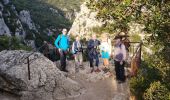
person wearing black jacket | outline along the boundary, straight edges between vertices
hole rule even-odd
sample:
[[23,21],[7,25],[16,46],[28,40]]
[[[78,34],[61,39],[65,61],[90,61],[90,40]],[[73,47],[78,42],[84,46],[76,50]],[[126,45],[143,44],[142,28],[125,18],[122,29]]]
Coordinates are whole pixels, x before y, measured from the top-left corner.
[[[99,66],[99,54],[100,54],[98,49],[100,48],[98,46],[100,45],[100,41],[96,39],[96,34],[93,34],[92,37],[93,38],[88,41],[87,49],[88,47],[88,55],[91,69],[91,74],[94,70],[96,72],[100,72],[100,69],[98,68]],[[95,59],[95,64],[96,68],[95,69],[93,63],[94,61]]]

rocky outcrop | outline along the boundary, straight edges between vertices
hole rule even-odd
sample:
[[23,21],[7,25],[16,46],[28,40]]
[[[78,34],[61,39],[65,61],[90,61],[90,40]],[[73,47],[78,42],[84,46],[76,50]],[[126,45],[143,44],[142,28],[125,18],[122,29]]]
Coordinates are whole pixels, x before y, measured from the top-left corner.
[[94,12],[87,7],[86,4],[87,3],[84,3],[82,4],[80,9],[81,9],[79,13],[76,14],[76,17],[73,23],[72,27],[69,32],[70,34],[74,35],[78,34],[82,35],[86,35],[90,33],[91,33],[91,29],[94,27],[101,27],[103,24],[104,23],[100,21],[95,18],[97,14],[97,12]]
[[4,35],[11,36],[10,31],[5,22],[2,15],[3,7],[3,6],[0,2],[0,35]]
[[37,30],[34,23],[33,22],[30,15],[30,12],[25,10],[22,10],[21,12],[20,10],[19,17],[22,23],[26,24],[29,28],[30,30],[34,30],[37,31]]
[[69,20],[71,21],[75,19],[76,15],[75,17],[76,13],[76,9],[68,11],[65,11],[65,17]]
[[31,78],[29,81],[28,77],[28,73],[27,60],[23,58],[31,54],[31,52],[23,51],[3,51],[1,52],[0,53],[0,90],[2,90],[8,92],[12,94],[19,95],[15,98],[11,99],[9,100],[15,100],[16,98],[20,98],[20,100],[56,100],[70,98],[80,95],[82,89],[80,85],[76,82],[65,76],[55,65],[55,64],[39,53],[35,53],[29,57],[30,61],[30,74]]
[[11,34],[12,34],[21,39],[22,37],[22,39],[25,38],[26,33],[25,32],[20,20],[19,20],[17,11],[16,10],[14,5],[9,2],[11,1],[7,0],[3,0],[3,5],[0,1],[0,35],[4,35],[11,36]]
[[28,47],[32,47],[31,48],[36,50],[35,40],[26,40],[24,41]]
[[3,2],[5,5],[9,4],[10,0],[3,0]]
[[3,18],[1,16],[0,21],[0,35],[2,35],[11,36],[10,31],[6,24],[5,23]]

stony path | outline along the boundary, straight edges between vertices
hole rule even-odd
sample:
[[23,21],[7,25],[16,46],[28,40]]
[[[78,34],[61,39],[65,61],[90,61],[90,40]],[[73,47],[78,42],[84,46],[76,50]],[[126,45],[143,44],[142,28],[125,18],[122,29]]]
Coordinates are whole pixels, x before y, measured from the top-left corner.
[[[77,74],[73,76],[68,76],[72,79],[78,82],[83,86],[84,86],[85,90],[84,93],[77,97],[68,99],[63,99],[66,100],[130,100],[128,99],[129,97],[129,87],[128,82],[122,84],[118,84],[115,79],[114,76],[104,79],[95,81],[96,82],[91,82],[87,79],[88,77],[83,74]],[[18,99],[13,99],[13,95],[9,94],[3,94],[1,91],[0,96],[1,99],[0,100],[19,100],[19,97]],[[16,96],[14,97],[16,98]]]
[[72,78],[72,79],[78,82],[84,86],[85,90],[83,94],[78,97],[70,99],[66,99],[69,100],[128,100],[129,96],[129,90],[128,86],[129,88],[128,82],[122,83],[123,84],[118,84],[115,79],[114,76],[104,79],[96,81],[97,82],[91,82],[86,79],[89,78],[84,75],[78,74],[70,77]]

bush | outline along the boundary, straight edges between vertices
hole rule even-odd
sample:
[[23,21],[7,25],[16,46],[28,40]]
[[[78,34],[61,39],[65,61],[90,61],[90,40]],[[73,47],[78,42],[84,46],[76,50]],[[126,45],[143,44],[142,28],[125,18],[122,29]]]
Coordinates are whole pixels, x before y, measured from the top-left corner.
[[[168,66],[169,66],[168,62],[165,62],[162,58],[159,52],[158,54],[157,54],[151,56],[153,57],[149,57],[145,58],[145,62],[142,62],[142,65],[138,72],[136,77],[131,78],[130,83],[130,89],[132,94],[136,96],[138,100],[144,100],[142,99],[151,100],[170,100],[168,99],[164,99],[167,98],[167,95],[163,95],[158,98],[159,96],[157,95],[163,93],[170,93],[170,87],[169,82],[170,80],[169,76],[170,74],[170,70]],[[158,92],[157,90],[155,89],[158,89]],[[157,92],[159,93],[157,94],[156,94]],[[159,87],[160,85],[160,88],[158,88]],[[155,92],[153,91],[156,91],[156,93]],[[159,90],[160,89],[160,92]],[[151,94],[148,94],[149,93]],[[156,98],[158,99],[155,99]]]
[[32,50],[31,47],[26,46],[25,44],[21,43],[21,41],[15,37],[14,37],[0,36],[0,51],[5,50],[10,50],[8,49],[13,50],[24,50],[31,51]]
[[170,100],[169,96],[170,94],[170,93],[166,87],[158,81],[159,82],[153,82],[147,90],[145,91],[144,96],[144,100]]
[[160,80],[161,78],[159,74],[159,71],[157,69],[151,68],[147,66],[143,66],[143,68],[140,68],[138,72],[136,77],[131,78],[130,83],[130,90],[132,94],[136,96],[138,100],[143,100],[143,97],[142,97],[147,88],[148,88],[153,81]]

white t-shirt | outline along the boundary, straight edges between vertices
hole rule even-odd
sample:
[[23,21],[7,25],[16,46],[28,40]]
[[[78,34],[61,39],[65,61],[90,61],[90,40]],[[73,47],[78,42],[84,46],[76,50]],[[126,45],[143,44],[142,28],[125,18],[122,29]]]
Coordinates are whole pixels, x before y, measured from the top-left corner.
[[104,41],[106,42],[102,42],[100,46],[99,46],[101,51],[104,51],[109,53],[110,56],[111,52],[111,47],[108,42]]

